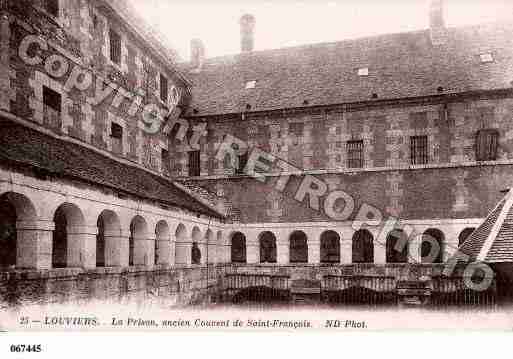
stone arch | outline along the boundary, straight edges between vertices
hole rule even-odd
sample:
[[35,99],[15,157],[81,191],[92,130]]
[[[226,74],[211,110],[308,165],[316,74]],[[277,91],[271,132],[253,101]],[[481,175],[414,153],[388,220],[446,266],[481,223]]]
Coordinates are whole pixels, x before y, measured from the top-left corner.
[[82,265],[85,253],[81,251],[81,242],[80,238],[83,234],[82,230],[85,225],[85,219],[82,211],[77,205],[67,202],[60,205],[56,210],[54,216],[54,220],[55,228],[53,233],[52,248],[52,268],[78,267]]
[[202,240],[202,234],[200,229],[198,226],[194,226],[191,233],[192,241],[195,242],[201,242]]
[[231,236],[231,263],[246,263],[247,260],[246,255],[246,238],[244,234],[240,232],[234,232]]
[[179,223],[175,231],[175,264],[190,264],[189,247],[190,243],[186,226],[182,223]]
[[374,263],[374,252],[373,235],[366,229],[360,229],[353,234],[352,241],[352,263]]
[[422,236],[421,248],[421,263],[443,263],[443,255],[445,248],[445,237],[442,231],[436,228],[430,228],[425,231]]
[[320,259],[321,263],[340,263],[340,237],[338,233],[332,230],[328,230],[323,232],[320,237]]
[[170,228],[168,224],[165,220],[160,220],[156,225],[155,229],[154,258],[154,262],[156,265],[161,264],[169,264],[171,244],[170,232]]
[[409,248],[408,237],[404,231],[400,229],[394,229],[387,235],[386,242],[386,263],[407,263],[408,261]]
[[114,266],[116,263],[115,257],[121,250],[120,246],[121,244],[118,239],[121,233],[120,217],[113,211],[111,210],[104,210],[99,214],[97,221],[98,232],[96,238],[96,267]]
[[141,215],[136,215],[132,220],[130,224],[129,247],[129,266],[144,265],[149,265],[149,258],[147,244],[149,236],[148,225],[145,219]]
[[22,194],[12,192],[8,192],[0,195],[0,268],[12,267],[18,265],[17,258],[27,253],[21,253],[22,246],[17,245],[22,236],[18,235],[17,222],[28,221],[34,221],[37,217],[35,206],[29,198]]
[[191,233],[192,240],[191,255],[191,260],[192,264],[201,264],[201,261],[203,253],[202,252],[199,243],[202,242],[202,236],[201,231],[198,226],[194,226]]
[[461,231],[458,237],[458,247],[460,247],[470,235],[474,232],[476,228],[472,227],[467,227]]
[[260,263],[277,263],[277,250],[276,237],[273,232],[268,231],[260,233],[259,239]]
[[307,235],[302,231],[298,230],[291,233],[289,240],[289,259],[290,263],[308,263],[308,250]]
[[182,240],[182,241],[187,239],[187,229],[185,225],[181,223],[179,223],[175,232],[175,238],[178,240]]

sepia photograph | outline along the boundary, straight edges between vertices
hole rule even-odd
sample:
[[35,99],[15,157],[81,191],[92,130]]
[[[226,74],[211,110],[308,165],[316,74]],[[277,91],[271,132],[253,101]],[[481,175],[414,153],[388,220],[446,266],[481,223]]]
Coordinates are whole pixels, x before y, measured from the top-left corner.
[[[513,2],[504,0],[268,1],[246,0],[0,0],[0,333],[94,332],[99,333],[231,333],[244,332],[343,333],[421,331],[451,331],[510,332],[513,328]],[[16,342],[7,338],[6,352],[24,358],[27,353],[45,351],[38,342]]]

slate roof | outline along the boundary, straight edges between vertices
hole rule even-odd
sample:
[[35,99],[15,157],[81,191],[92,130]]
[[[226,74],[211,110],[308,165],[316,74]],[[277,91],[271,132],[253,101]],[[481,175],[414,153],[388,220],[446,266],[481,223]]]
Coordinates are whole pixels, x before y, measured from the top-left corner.
[[484,222],[470,235],[460,247],[459,251],[470,256],[470,261],[482,261],[490,263],[513,262],[513,190],[510,190],[508,193],[491,212]]
[[26,165],[39,169],[45,170],[55,175],[83,180],[87,182],[111,188],[122,192],[168,205],[177,207],[217,218],[223,218],[224,216],[179,188],[171,181],[142,169],[118,162],[93,150],[77,144],[60,140],[35,130],[2,118],[0,122],[0,161],[4,163],[14,163],[20,165]]
[[[436,95],[438,87],[443,87],[445,93],[451,93],[510,88],[513,77],[513,23],[496,23],[458,28],[448,28],[445,45],[432,45],[429,30],[425,30],[342,41],[246,53],[207,59],[199,72],[190,71],[190,65],[182,65],[192,83],[192,101],[187,115],[201,116],[245,112],[247,103],[251,105],[251,111],[257,111],[371,101],[374,92],[382,99],[394,99]],[[493,63],[482,64],[479,55],[491,51],[495,59]],[[357,75],[358,69],[369,67],[369,76],[362,77]],[[255,89],[245,89],[246,81],[257,80]]]

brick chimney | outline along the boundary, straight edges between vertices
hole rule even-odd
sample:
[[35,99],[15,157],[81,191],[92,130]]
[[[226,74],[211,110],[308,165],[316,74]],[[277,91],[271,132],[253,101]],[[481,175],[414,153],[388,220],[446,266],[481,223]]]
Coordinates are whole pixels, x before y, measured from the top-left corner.
[[253,51],[254,47],[254,33],[255,25],[256,21],[254,15],[246,14],[241,17],[239,22],[240,26],[241,44],[241,52],[249,52]]
[[430,32],[431,40],[433,45],[440,45],[445,43],[447,36],[447,29],[445,23],[445,0],[432,0],[430,6],[430,12],[429,16],[430,18]]
[[203,42],[199,39],[192,39],[190,43],[191,49],[190,60],[194,70],[200,70],[204,62],[205,58],[205,48]]

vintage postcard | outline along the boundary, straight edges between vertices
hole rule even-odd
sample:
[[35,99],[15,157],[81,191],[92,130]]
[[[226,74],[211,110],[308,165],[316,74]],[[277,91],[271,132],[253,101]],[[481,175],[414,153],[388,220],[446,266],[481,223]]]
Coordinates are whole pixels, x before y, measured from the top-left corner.
[[[9,333],[58,332],[323,332],[330,333],[411,330],[455,330],[510,331],[513,327],[513,53],[513,3],[505,1],[421,0],[403,1],[323,1],[47,0],[0,0],[0,330]],[[37,345],[17,345],[6,349],[13,353],[38,352]]]

